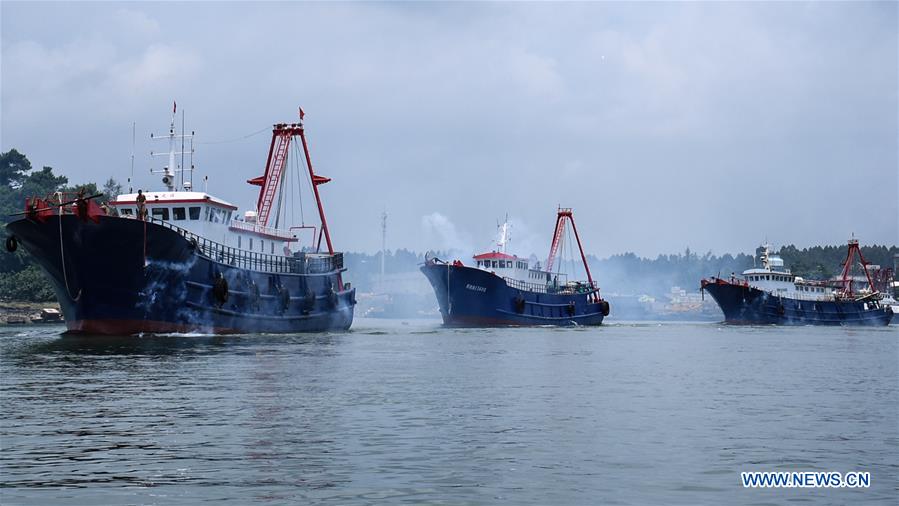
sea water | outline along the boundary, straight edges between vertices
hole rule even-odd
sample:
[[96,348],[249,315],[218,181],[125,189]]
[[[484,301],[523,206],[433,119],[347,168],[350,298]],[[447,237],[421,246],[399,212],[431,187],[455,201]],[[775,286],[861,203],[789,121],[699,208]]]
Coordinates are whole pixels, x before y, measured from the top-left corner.
[[[350,332],[313,335],[178,335],[117,338],[60,336],[61,327],[0,327],[0,504],[184,504],[228,501],[234,504],[781,504],[786,502],[896,504],[899,496],[899,333],[896,326],[877,328],[734,326],[711,323],[609,323],[597,328],[444,329],[438,321],[357,320]],[[742,471],[869,471],[869,488],[743,488]]]

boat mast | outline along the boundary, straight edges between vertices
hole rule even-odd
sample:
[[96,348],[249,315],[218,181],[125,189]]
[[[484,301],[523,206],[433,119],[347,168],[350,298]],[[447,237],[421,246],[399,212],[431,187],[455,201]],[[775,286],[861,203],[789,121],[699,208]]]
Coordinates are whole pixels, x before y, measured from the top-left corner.
[[572,226],[585,270],[591,287],[593,286],[593,280],[579,237],[573,217],[572,208],[559,208],[558,210],[555,230],[546,266],[546,272],[552,272],[553,264],[561,243],[565,227],[566,222],[570,221]]
[[506,214],[505,221],[500,225],[498,225],[499,235],[498,233],[497,246],[499,253],[506,253],[507,245],[510,240],[510,235],[509,231],[510,227],[508,220],[508,214]]
[[304,113],[300,108],[300,113],[301,121],[299,131],[300,139],[301,139],[305,157],[319,213],[322,227],[319,237],[318,246],[320,247],[322,234],[324,235],[327,245],[329,255],[334,253],[325,214],[318,189],[318,185],[328,183],[331,179],[329,178],[315,174],[312,165],[307,142],[304,131],[302,120]]
[[848,242],[848,248],[847,257],[845,261],[841,275],[841,281],[844,293],[848,296],[852,295],[851,281],[850,276],[853,256],[857,254],[872,293],[876,291],[867,267],[869,264],[864,258],[860,250],[858,240],[851,236]]
[[[150,156],[168,156],[169,161],[167,166],[160,170],[151,170],[150,173],[163,173],[162,181],[169,191],[174,191],[176,186],[175,181],[175,172],[183,172],[183,167],[176,166],[176,155],[182,155],[182,161],[184,152],[183,141],[186,138],[190,139],[192,146],[193,132],[189,135],[181,134],[177,134],[175,127],[177,105],[173,101],[173,109],[169,132],[167,136],[162,137],[150,135],[151,140],[158,140],[167,138],[169,142],[169,148],[168,152],[158,153],[151,151]],[[181,151],[176,151],[176,139],[182,139],[182,147]],[[183,176],[182,178],[182,188],[183,186]]]

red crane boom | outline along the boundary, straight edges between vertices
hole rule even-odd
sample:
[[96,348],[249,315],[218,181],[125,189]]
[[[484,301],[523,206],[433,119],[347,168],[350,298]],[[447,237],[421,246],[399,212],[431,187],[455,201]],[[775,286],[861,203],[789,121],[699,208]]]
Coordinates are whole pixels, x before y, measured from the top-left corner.
[[319,185],[329,182],[331,179],[314,173],[302,122],[289,124],[281,123],[274,125],[272,139],[266,165],[265,173],[261,176],[246,181],[250,184],[261,186],[257,204],[257,224],[263,227],[267,227],[272,211],[272,206],[286,166],[288,150],[293,137],[299,136],[302,144],[306,163],[321,222],[321,231],[317,242],[320,247],[322,236],[326,241],[329,255],[334,253],[325,215],[318,189]]
[[864,258],[860,250],[858,240],[851,237],[848,243],[848,251],[841,275],[841,282],[843,286],[843,291],[845,295],[852,296],[850,273],[853,263],[853,257],[856,253],[859,258],[859,262],[863,269],[872,292],[876,291],[867,267],[870,264]]
[[546,264],[546,272],[552,272],[554,262],[562,242],[566,222],[570,220],[575,236],[582,260],[590,285],[593,286],[593,282],[592,277],[579,237],[574,220],[571,208],[563,208],[559,207],[557,215],[557,219],[554,233],[548,258]]

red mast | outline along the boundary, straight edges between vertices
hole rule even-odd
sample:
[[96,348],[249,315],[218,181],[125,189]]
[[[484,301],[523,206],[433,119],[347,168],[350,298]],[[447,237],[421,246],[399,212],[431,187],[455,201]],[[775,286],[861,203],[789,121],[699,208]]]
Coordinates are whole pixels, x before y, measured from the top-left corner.
[[848,242],[848,250],[847,257],[844,263],[841,275],[841,282],[843,286],[843,293],[847,296],[852,296],[850,273],[853,263],[853,257],[856,253],[859,257],[859,261],[864,271],[871,291],[874,292],[875,288],[867,268],[869,264],[864,258],[860,250],[858,240],[854,238],[850,238]]
[[322,226],[322,231],[318,239],[318,246],[320,247],[322,235],[326,239],[329,255],[334,253],[325,215],[317,186],[329,182],[330,178],[315,174],[312,165],[302,121],[304,114],[300,108],[301,123],[281,123],[273,125],[273,134],[266,166],[265,173],[261,176],[246,181],[261,187],[257,203],[257,223],[264,227],[268,225],[275,196],[282,179],[283,171],[286,166],[288,149],[293,138],[298,135],[301,140],[308,170]]
[[259,197],[257,201],[257,223],[264,227],[268,226],[272,205],[282,178],[283,171],[286,165],[289,146],[293,137],[297,135],[302,135],[302,124],[274,124],[273,129],[273,135],[264,175],[247,181],[251,184],[261,186]]
[[562,240],[566,222],[570,220],[575,236],[584,267],[591,287],[593,286],[593,281],[589,268],[575,224],[571,208],[560,208],[558,210],[556,225],[548,258],[546,264],[546,272],[552,272],[552,268]]

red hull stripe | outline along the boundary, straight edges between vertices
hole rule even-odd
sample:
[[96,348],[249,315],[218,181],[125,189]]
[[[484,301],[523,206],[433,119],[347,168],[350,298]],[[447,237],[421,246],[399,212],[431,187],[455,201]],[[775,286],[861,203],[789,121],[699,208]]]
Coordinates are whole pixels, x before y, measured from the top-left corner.
[[88,320],[66,321],[68,333],[127,336],[142,333],[178,333],[199,332],[219,334],[229,334],[240,333],[235,329],[217,327],[207,328],[161,321],[141,320]]

